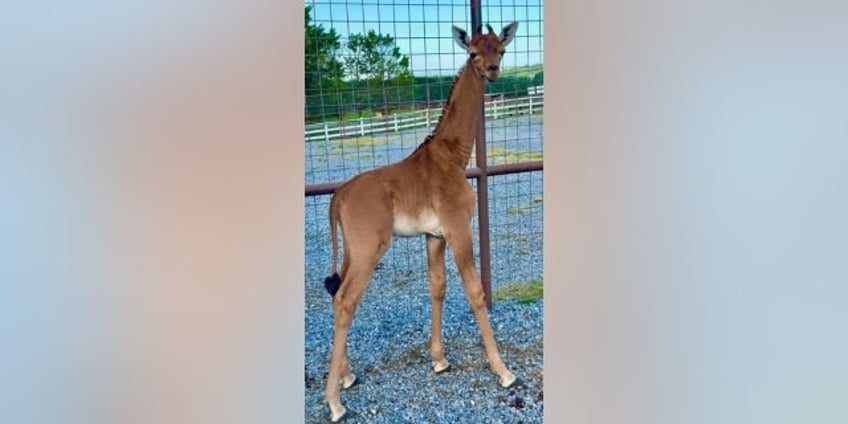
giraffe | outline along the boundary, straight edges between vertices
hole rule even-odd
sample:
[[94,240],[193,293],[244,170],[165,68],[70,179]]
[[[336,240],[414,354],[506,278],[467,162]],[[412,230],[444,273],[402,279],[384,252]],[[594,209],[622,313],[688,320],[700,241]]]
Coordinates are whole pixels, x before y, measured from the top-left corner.
[[[513,21],[498,34],[487,24],[488,34],[483,34],[480,27],[471,39],[467,32],[453,25],[452,32],[454,41],[468,53],[467,61],[455,77],[436,127],[412,153],[400,161],[356,175],[337,189],[330,202],[329,213],[333,257],[331,271],[324,283],[333,300],[334,319],[331,356],[324,397],[330,408],[332,423],[341,420],[347,412],[340,399],[341,388],[348,388],[356,382],[356,376],[349,369],[346,339],[357,306],[378,262],[389,248],[393,236],[425,236],[431,297],[431,330],[430,349],[434,372],[440,373],[450,369],[441,342],[442,307],[446,289],[445,260],[446,245],[450,246],[468,299],[479,327],[490,370],[499,377],[500,387],[511,387],[517,379],[501,360],[488,318],[483,289],[473,259],[471,221],[476,205],[476,196],[465,175],[480,118],[485,84],[498,78],[505,47],[513,40],[518,23]],[[338,257],[337,226],[341,227],[343,238],[343,260],[340,274],[336,270]]]

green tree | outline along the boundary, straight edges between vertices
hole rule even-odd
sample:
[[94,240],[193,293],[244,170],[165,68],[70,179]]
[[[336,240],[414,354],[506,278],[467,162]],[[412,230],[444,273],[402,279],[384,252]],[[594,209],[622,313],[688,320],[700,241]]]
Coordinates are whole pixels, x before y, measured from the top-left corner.
[[328,113],[337,112],[332,110],[339,107],[338,92],[343,83],[344,70],[342,62],[338,58],[338,54],[341,47],[340,37],[333,28],[325,29],[322,25],[313,23],[311,18],[312,6],[305,6],[305,82],[307,117],[323,116]]
[[412,97],[413,76],[409,68],[409,57],[400,53],[400,49],[396,46],[394,38],[389,35],[378,34],[373,29],[364,34],[351,34],[346,45],[350,53],[345,60],[345,67],[348,75],[358,82],[364,82],[368,93],[366,103],[370,106],[375,105],[371,100],[370,92],[377,91],[381,92],[382,108],[388,114],[389,96],[407,100]]
[[535,86],[539,86],[543,85],[543,71],[540,71],[534,76],[533,81],[533,85]]

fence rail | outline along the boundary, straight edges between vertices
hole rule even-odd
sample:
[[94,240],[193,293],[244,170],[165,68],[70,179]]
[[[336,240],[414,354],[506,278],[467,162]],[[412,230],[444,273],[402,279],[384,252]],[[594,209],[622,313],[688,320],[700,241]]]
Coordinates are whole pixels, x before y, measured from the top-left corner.
[[[441,112],[441,108],[435,108],[371,118],[365,118],[336,122],[326,122],[306,125],[305,132],[305,142],[324,141],[329,141],[337,138],[362,136],[390,132],[396,132],[412,128],[431,127],[436,123]],[[510,116],[525,115],[530,115],[542,112],[544,104],[542,95],[533,95],[525,97],[493,99],[485,103],[485,113],[486,119],[497,119]]]

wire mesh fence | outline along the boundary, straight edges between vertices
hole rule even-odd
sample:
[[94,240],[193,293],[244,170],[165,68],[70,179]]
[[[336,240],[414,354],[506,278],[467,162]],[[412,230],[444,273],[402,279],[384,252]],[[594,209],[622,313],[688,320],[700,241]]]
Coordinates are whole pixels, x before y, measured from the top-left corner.
[[[323,422],[322,393],[333,325],[332,303],[321,282],[329,273],[332,256],[328,216],[329,201],[335,186],[359,173],[401,160],[412,152],[435,127],[456,74],[468,57],[452,40],[452,25],[472,31],[472,22],[485,18],[495,29],[518,20],[518,32],[503,58],[499,80],[487,84],[484,102],[484,130],[476,136],[486,142],[482,165],[473,151],[467,169],[471,186],[477,191],[483,220],[475,214],[472,223],[475,262],[494,293],[508,284],[542,280],[543,171],[543,25],[541,0],[488,1],[448,0],[413,0],[401,2],[377,0],[313,0],[305,2],[306,14],[305,232],[306,422]],[[424,237],[395,237],[388,252],[380,261],[363,296],[349,338],[351,360],[377,388],[394,377],[387,371],[400,362],[408,375],[428,368],[408,363],[427,353],[430,290]],[[479,388],[469,407],[455,398],[448,404],[418,397],[408,403],[445,417],[445,422],[468,422],[469,416],[494,422],[540,422],[542,397],[541,346],[541,307],[518,311],[511,307],[490,318],[497,330],[507,321],[512,328],[498,333],[506,361],[514,363],[527,383],[506,401],[511,407],[503,408],[494,394]],[[446,253],[447,291],[444,334],[460,372],[483,358],[467,340],[478,340],[473,315],[466,307],[464,290],[449,247]],[[371,413],[363,422],[419,422],[395,410]],[[408,396],[430,396],[427,390],[416,390]],[[474,372],[466,377],[471,380],[486,377]],[[392,383],[393,390],[403,390],[403,384]]]
[[[453,42],[451,25],[471,29],[471,9],[468,0],[424,0],[400,2],[376,0],[306,1],[306,185],[342,182],[361,172],[400,160],[413,151],[434,128],[454,77],[468,56]],[[500,79],[487,85],[485,103],[486,163],[490,165],[518,164],[543,160],[543,35],[542,1],[491,1],[481,4],[481,15],[496,28],[516,19],[520,28],[503,61]],[[538,170],[530,173],[488,176],[489,230],[493,289],[507,283],[542,278],[542,172]],[[306,198],[306,284],[318,284],[329,270],[330,246],[327,212],[329,194]],[[414,277],[426,289],[426,257],[423,239],[396,238],[375,274],[375,282],[381,275],[390,280]],[[479,243],[480,228],[476,216],[473,223],[475,242]],[[477,161],[473,153],[468,165],[472,168]],[[479,244],[474,257],[479,262]]]

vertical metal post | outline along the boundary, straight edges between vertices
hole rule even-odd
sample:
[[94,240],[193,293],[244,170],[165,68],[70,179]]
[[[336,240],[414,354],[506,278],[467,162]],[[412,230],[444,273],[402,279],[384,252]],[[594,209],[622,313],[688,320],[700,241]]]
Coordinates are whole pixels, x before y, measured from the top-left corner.
[[[476,152],[476,164],[480,171],[477,180],[478,214],[480,246],[480,276],[484,291],[487,308],[491,311],[492,304],[491,281],[490,248],[488,204],[488,184],[487,161],[485,137],[485,102],[481,99],[482,104],[476,138],[475,148]],[[472,34],[477,34],[482,24],[480,0],[470,0]]]

